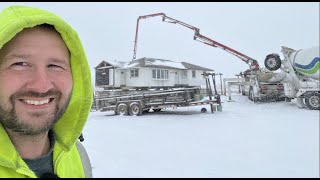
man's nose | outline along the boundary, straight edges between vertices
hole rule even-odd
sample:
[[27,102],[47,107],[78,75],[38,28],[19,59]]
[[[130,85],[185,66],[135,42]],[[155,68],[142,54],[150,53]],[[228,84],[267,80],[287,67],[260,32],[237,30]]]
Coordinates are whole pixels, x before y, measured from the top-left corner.
[[27,84],[27,89],[33,91],[41,93],[45,93],[46,92],[54,87],[52,79],[47,69],[43,68],[38,68],[33,70],[29,78],[29,80]]

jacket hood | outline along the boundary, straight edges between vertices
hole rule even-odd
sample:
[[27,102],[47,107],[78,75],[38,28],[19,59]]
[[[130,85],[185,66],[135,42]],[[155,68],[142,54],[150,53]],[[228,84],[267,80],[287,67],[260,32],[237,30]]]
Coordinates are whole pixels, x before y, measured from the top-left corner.
[[[34,27],[35,26],[46,23],[54,26],[59,33],[70,51],[70,60],[73,82],[72,93],[70,101],[65,113],[63,115],[54,126],[56,141],[62,145],[65,150],[69,150],[79,137],[87,120],[90,110],[93,98],[90,69],[84,49],[76,31],[62,19],[56,15],[48,11],[36,8],[24,6],[12,6],[3,10],[0,14],[0,50],[4,44],[11,40],[16,34],[26,28]],[[0,136],[2,140],[0,140],[0,145],[3,145],[4,141],[11,142],[9,138],[6,134],[1,124],[0,125]],[[6,149],[7,150],[14,147],[10,144]],[[0,150],[0,155],[4,151]]]

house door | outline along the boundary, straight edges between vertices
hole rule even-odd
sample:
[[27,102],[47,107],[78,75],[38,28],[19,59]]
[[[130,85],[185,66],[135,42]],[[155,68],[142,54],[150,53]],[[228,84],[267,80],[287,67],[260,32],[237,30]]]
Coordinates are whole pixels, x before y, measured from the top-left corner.
[[123,69],[123,71],[121,71],[120,75],[121,73],[120,78],[120,86],[125,86],[126,84],[126,73]]
[[109,81],[109,69],[105,68],[106,69],[97,69],[96,72],[96,78],[95,78],[96,80],[95,84],[99,86],[109,85],[110,84]]
[[179,72],[177,71],[175,72],[174,73],[174,84],[179,84]]

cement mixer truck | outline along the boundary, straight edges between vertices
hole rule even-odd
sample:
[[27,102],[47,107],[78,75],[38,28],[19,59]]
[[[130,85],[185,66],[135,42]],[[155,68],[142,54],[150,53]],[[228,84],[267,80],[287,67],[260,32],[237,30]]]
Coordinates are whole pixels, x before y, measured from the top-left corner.
[[320,98],[319,73],[320,66],[319,51],[319,46],[314,47],[306,49],[296,50],[283,46],[281,51],[284,57],[282,61],[279,55],[274,53],[267,55],[264,63],[266,68],[271,71],[275,71],[279,69],[287,76],[283,81],[284,83],[284,89],[286,98],[291,99],[296,98],[298,106],[302,108],[307,108],[313,110],[320,110],[320,104],[319,106]]

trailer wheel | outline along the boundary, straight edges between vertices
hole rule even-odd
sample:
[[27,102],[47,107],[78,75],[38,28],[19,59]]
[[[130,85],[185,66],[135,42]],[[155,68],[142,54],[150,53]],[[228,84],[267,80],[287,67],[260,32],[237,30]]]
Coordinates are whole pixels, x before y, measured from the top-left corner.
[[116,111],[117,113],[115,114],[122,115],[128,115],[128,108],[127,104],[123,103],[120,103],[117,107]]
[[320,94],[316,92],[312,93],[310,93],[306,95],[305,99],[305,103],[308,108],[314,110],[320,110]]
[[207,111],[207,109],[205,108],[201,108],[201,113],[206,113]]
[[278,70],[281,66],[281,60],[278,54],[271,54],[267,55],[267,56],[264,63],[265,63],[265,66],[268,70],[273,71]]
[[142,114],[142,108],[140,104],[141,103],[136,102],[132,102],[129,107],[129,114],[132,115],[137,115],[137,116]]

